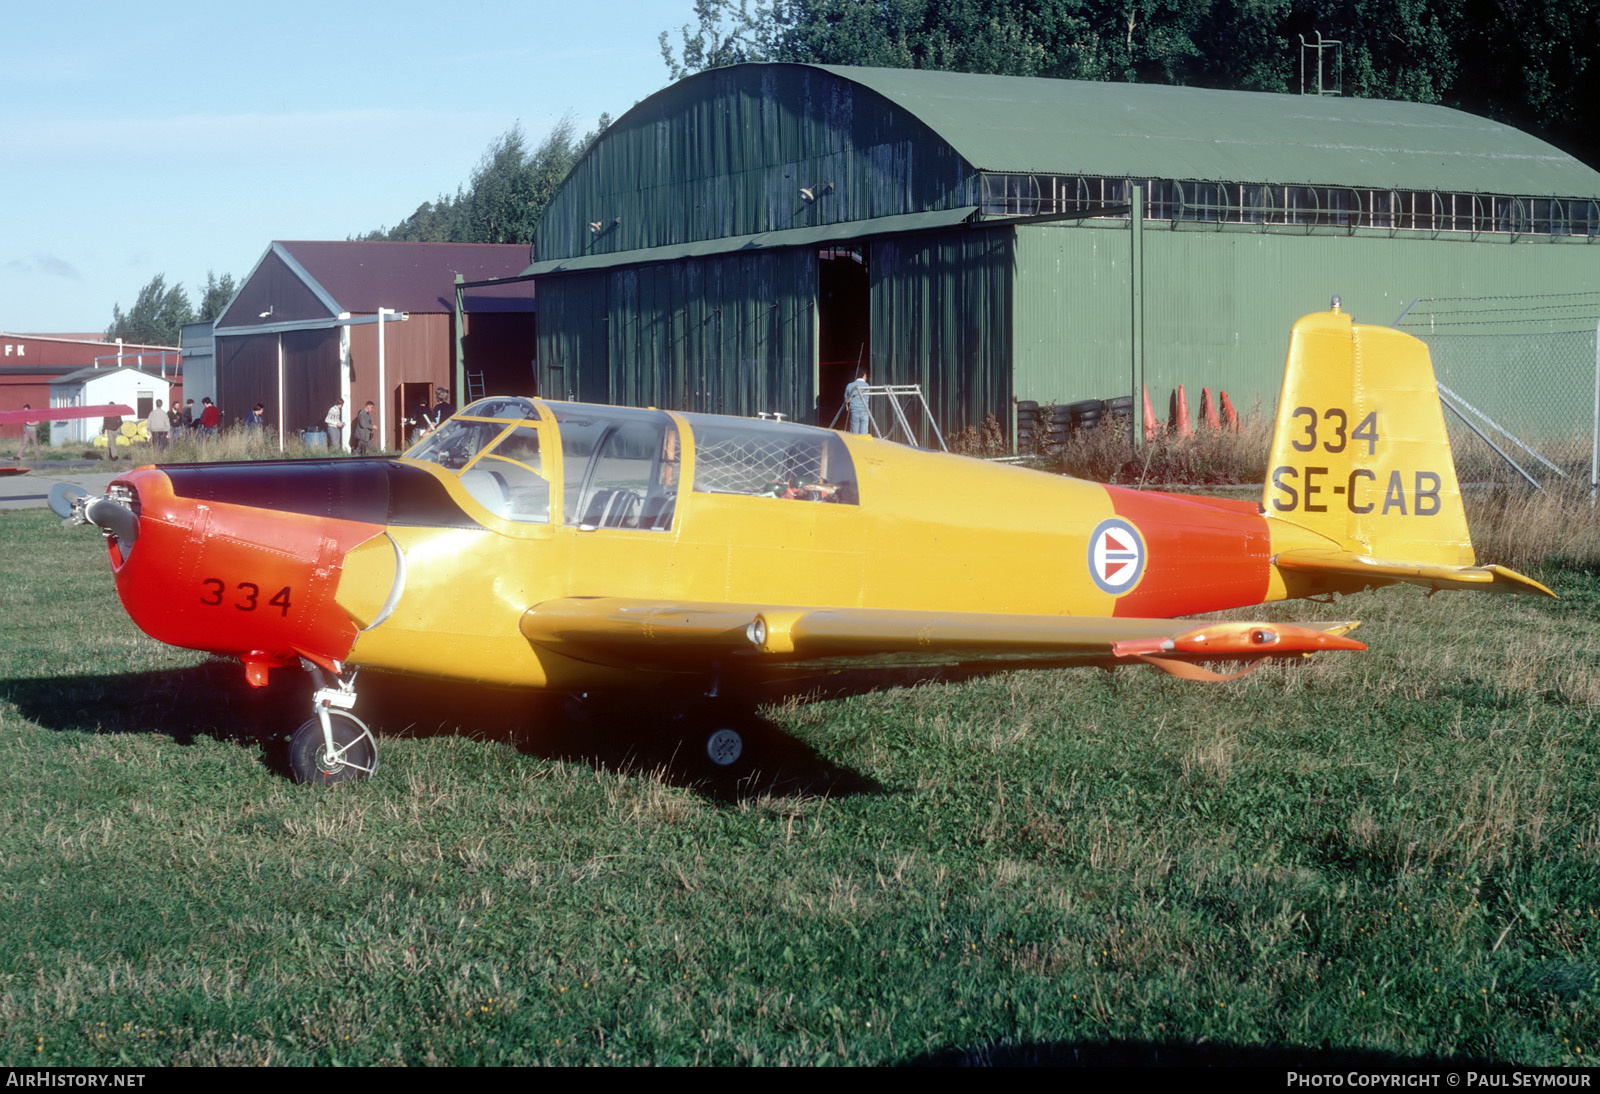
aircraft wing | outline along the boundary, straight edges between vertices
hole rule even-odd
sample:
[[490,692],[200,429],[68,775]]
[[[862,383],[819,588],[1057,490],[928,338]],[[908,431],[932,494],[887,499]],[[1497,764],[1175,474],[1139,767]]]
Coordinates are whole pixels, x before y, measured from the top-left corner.
[[0,425],[45,421],[61,421],[85,418],[100,418],[112,416],[131,416],[135,414],[134,408],[121,404],[86,406],[47,407],[25,410],[0,410]]
[[574,659],[619,667],[688,670],[713,666],[812,670],[975,665],[1003,666],[1148,664],[1187,678],[1224,679],[1197,667],[1205,661],[1256,661],[1334,649],[1361,650],[1365,645],[1345,636],[1356,623],[1297,624],[939,612],[656,601],[613,598],[560,598],[535,605],[524,614],[519,628],[531,643]]
[[1278,568],[1326,584],[1331,591],[1357,591],[1368,586],[1404,582],[1436,589],[1471,589],[1480,591],[1533,594],[1554,597],[1554,593],[1539,582],[1500,565],[1461,567],[1442,564],[1384,560],[1335,549],[1303,548],[1282,552],[1273,559]]

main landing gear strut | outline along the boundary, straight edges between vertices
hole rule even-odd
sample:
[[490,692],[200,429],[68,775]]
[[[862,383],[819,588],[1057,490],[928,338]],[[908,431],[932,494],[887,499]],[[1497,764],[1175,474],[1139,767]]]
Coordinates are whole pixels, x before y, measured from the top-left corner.
[[351,712],[356,700],[355,673],[336,676],[309,662],[303,662],[318,686],[313,695],[313,716],[297,729],[290,740],[289,763],[291,773],[297,782],[328,785],[371,776],[377,769],[376,742],[369,728]]
[[750,763],[746,738],[750,710],[754,707],[722,692],[720,665],[716,667],[711,680],[702,698],[687,711],[683,717],[685,742],[700,753],[699,758],[709,773],[718,778],[735,777],[749,769]]

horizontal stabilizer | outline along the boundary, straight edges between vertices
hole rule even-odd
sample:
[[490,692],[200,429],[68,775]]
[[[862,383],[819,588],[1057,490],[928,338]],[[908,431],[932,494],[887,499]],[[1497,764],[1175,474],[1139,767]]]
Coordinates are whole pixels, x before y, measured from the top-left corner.
[[784,607],[743,604],[675,603],[607,598],[569,598],[544,602],[525,612],[520,630],[531,643],[575,659],[621,667],[694,668],[735,660],[778,667],[833,670],[875,667],[1093,665],[1253,660],[1297,656],[1330,649],[1361,650],[1365,646],[1345,636],[1354,623],[1300,625],[1182,620]]
[[1435,589],[1465,589],[1494,592],[1555,596],[1553,592],[1539,582],[1499,565],[1473,566],[1454,566],[1437,563],[1385,560],[1332,549],[1302,548],[1281,552],[1273,560],[1280,571],[1321,581],[1329,591],[1354,592],[1371,586],[1395,583],[1411,583]]

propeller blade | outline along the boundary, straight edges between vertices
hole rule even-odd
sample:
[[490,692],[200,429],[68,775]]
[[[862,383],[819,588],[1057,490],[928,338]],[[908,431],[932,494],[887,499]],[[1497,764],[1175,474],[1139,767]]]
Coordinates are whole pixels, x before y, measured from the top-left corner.
[[76,484],[61,482],[54,485],[49,494],[48,505],[52,512],[65,520],[73,517],[73,503],[77,498],[87,495],[88,491]]

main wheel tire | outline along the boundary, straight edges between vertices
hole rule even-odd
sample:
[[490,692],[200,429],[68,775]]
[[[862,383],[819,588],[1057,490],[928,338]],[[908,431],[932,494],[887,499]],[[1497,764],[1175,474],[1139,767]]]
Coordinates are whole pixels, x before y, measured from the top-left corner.
[[303,723],[290,739],[289,764],[291,772],[297,782],[330,785],[367,777],[377,770],[376,743],[369,729],[355,717],[339,712],[330,712],[332,735],[338,756],[330,762],[320,720],[314,717]]
[[745,734],[731,725],[716,725],[706,733],[704,741],[704,757],[713,772],[724,773],[738,771],[746,754]]

